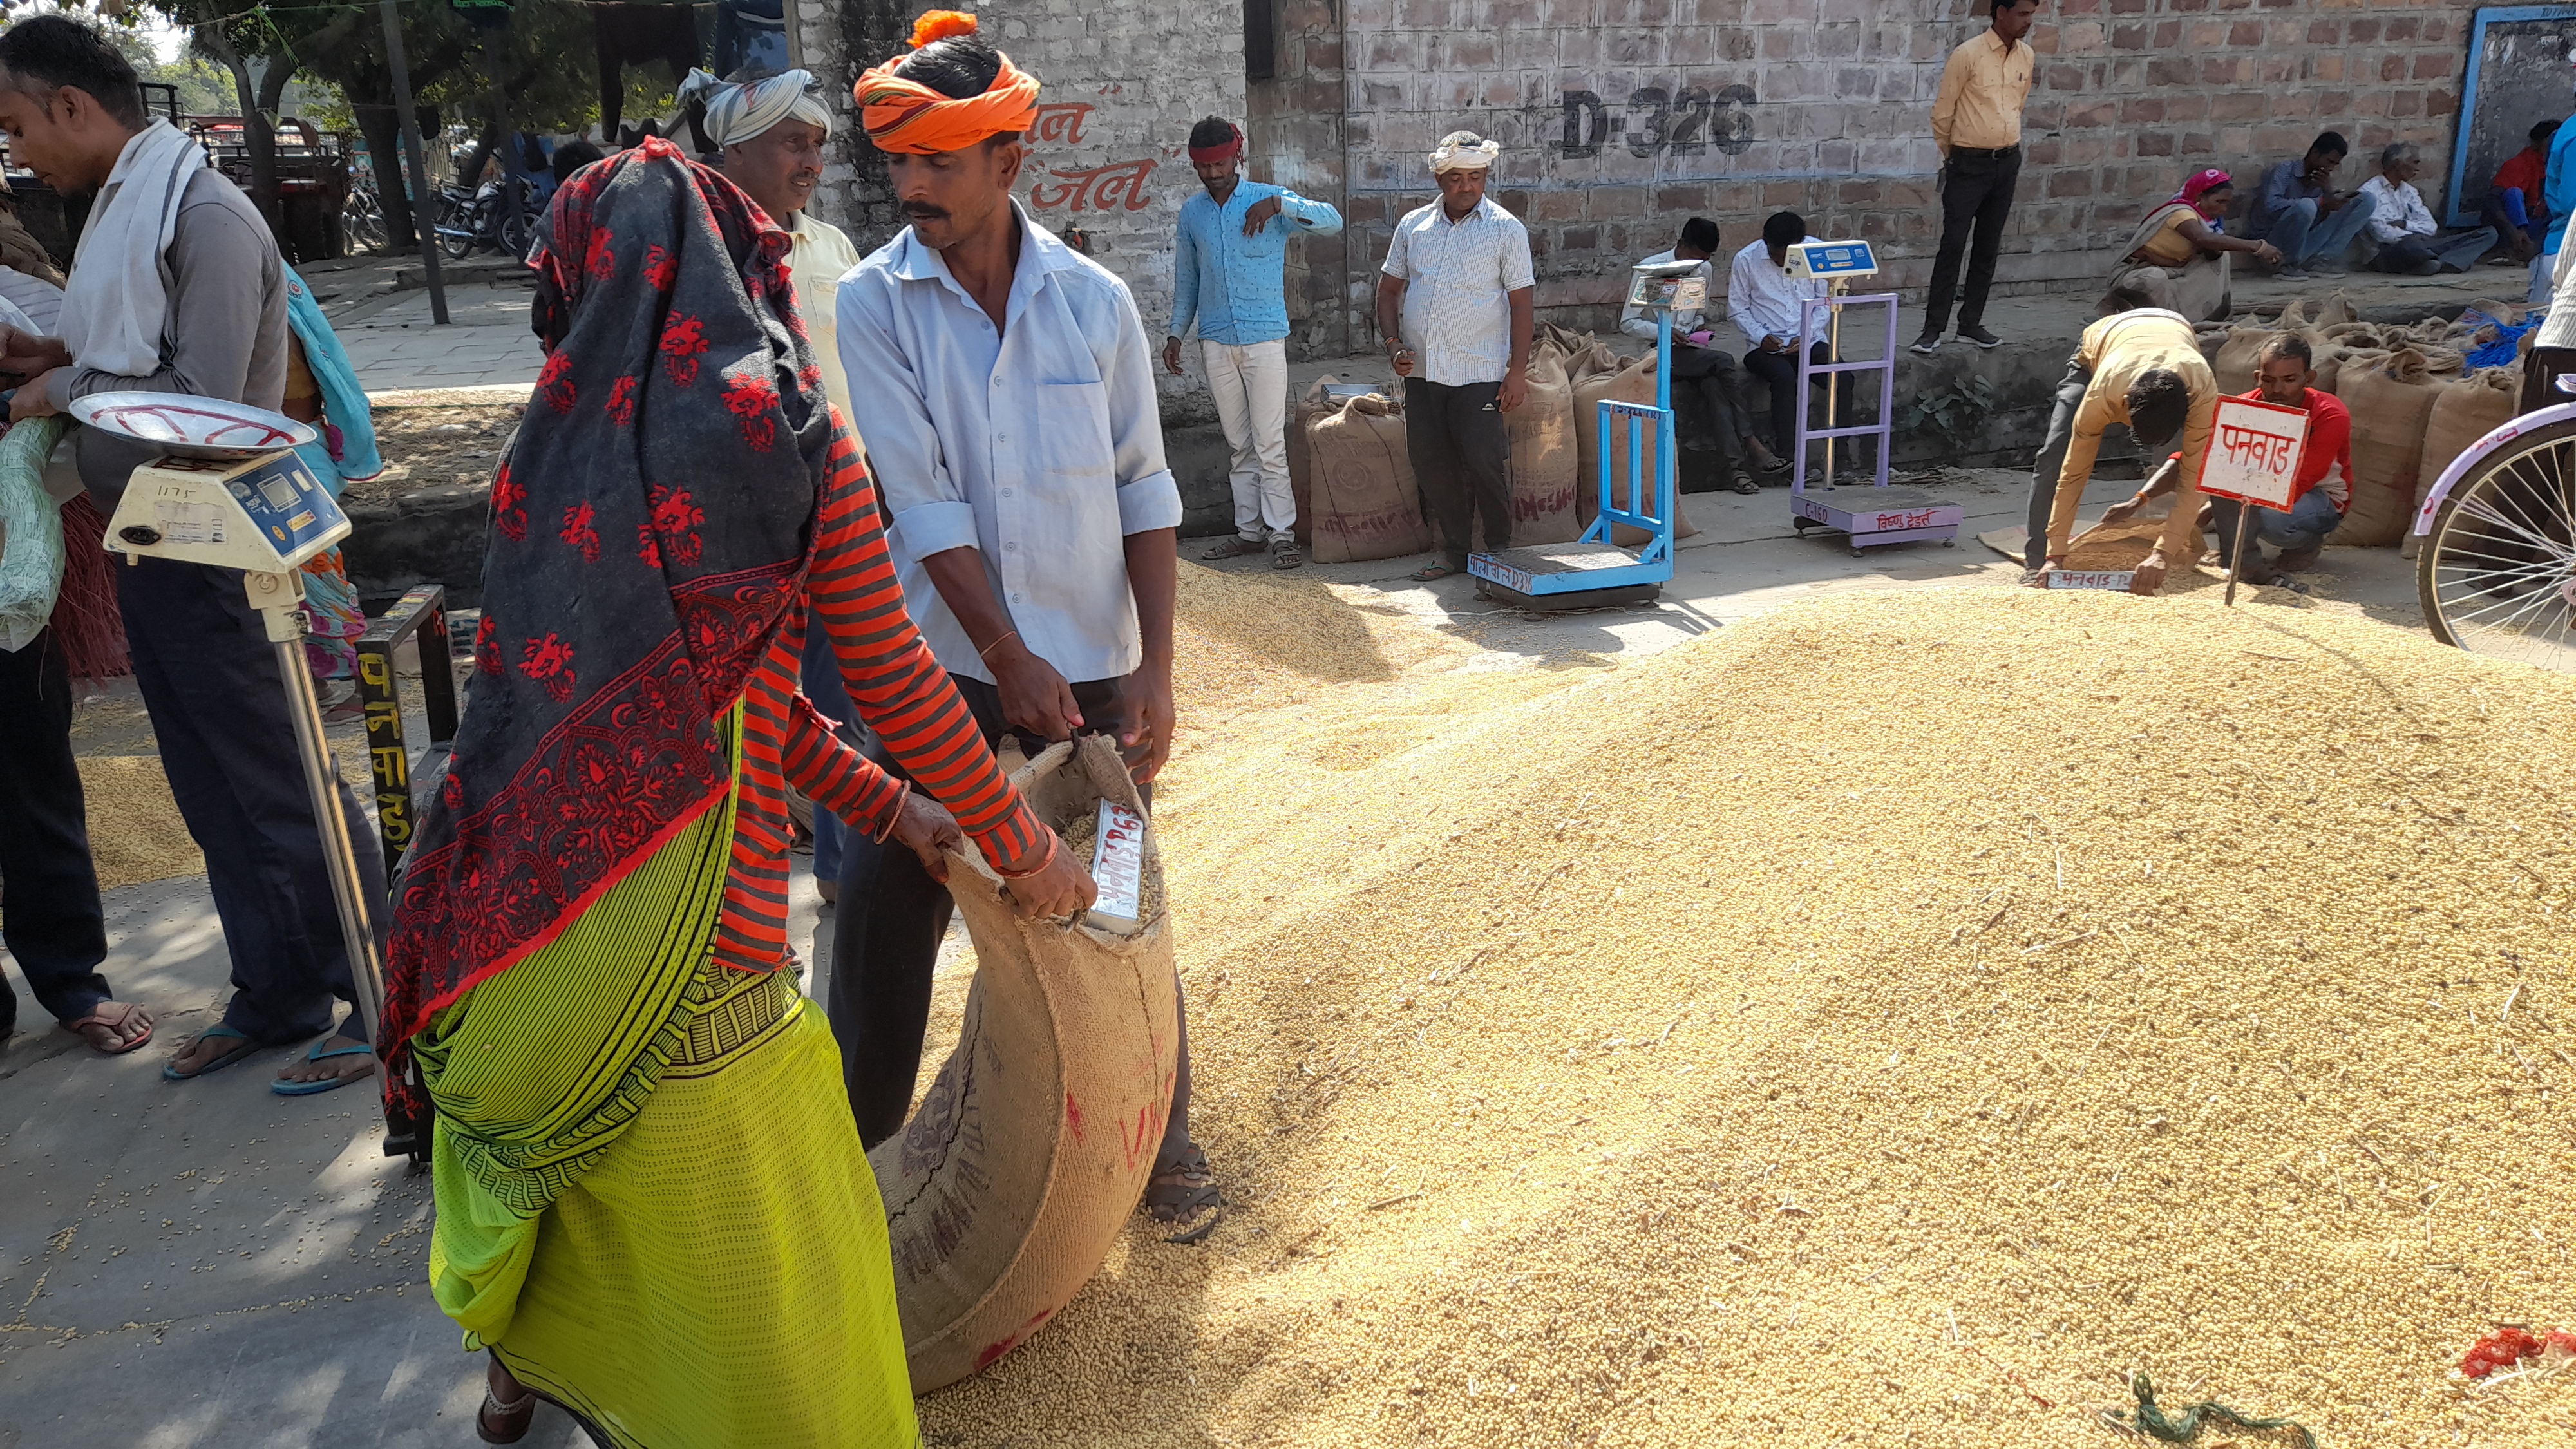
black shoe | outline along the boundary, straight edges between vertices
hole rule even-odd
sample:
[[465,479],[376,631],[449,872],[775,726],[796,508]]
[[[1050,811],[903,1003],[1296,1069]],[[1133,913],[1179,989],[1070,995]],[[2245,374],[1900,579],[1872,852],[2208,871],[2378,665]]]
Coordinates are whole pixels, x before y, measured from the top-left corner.
[[1987,330],[1980,324],[1961,324],[1955,333],[1960,338],[1971,342],[1983,349],[1991,349],[2001,345],[2002,340]]
[[1909,350],[1919,355],[1931,355],[1937,352],[1942,342],[1941,334],[1935,332],[1925,332],[1911,345]]

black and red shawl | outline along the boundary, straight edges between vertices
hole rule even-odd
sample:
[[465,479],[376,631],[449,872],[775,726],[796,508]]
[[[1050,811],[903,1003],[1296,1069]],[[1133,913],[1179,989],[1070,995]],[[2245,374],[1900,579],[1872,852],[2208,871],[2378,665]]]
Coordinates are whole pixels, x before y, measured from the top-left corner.
[[555,196],[533,264],[540,277],[535,323],[549,354],[515,442],[496,474],[474,677],[448,775],[423,817],[396,894],[381,1050],[390,1057],[444,1005],[537,949],[726,792],[729,768],[716,726],[789,616],[800,589],[834,426],[808,342],[794,310],[786,233],[732,183],[660,139],[578,172]]

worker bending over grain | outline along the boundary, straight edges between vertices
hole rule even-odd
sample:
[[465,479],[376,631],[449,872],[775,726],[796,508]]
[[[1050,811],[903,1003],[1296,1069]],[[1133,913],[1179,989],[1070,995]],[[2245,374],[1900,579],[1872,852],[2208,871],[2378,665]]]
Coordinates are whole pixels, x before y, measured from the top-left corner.
[[2199,349],[2192,325],[2176,312],[2143,308],[2106,317],[2088,326],[2058,388],[2050,428],[2035,465],[2029,508],[2025,583],[2046,587],[2046,571],[2060,564],[2068,552],[2075,517],[2091,475],[2104,429],[2114,423],[2129,426],[2142,458],[2173,451],[2179,438],[2181,494],[2157,547],[2136,567],[2131,592],[2152,596],[2160,590],[2171,560],[2196,545],[2199,477],[2218,398],[2216,380]]
[[[2308,425],[2295,477],[2293,502],[2286,511],[2255,506],[2256,540],[2273,544],[2280,554],[2269,562],[2249,540],[2239,581],[2263,586],[2316,564],[2327,536],[2339,527],[2351,497],[2351,416],[2336,396],[2315,390],[2311,349],[2299,333],[2283,332],[2266,342],[2258,357],[2258,387],[2241,397],[2306,412]],[[2178,465],[2162,469],[2138,494],[2104,511],[2103,524],[2123,523],[2147,501],[2172,490],[2181,474]],[[2221,560],[2234,560],[2240,505],[2233,499],[2209,499]]]
[[[868,398],[870,451],[895,526],[890,539],[911,618],[967,703],[988,745],[1009,731],[1037,744],[1091,732],[1115,735],[1146,798],[1171,746],[1173,620],[1181,498],[1165,462],[1146,335],[1127,285],[1032,221],[1011,196],[1030,155],[1021,137],[1034,117],[1039,85],[977,34],[973,16],[935,11],[916,28],[917,48],[859,83],[863,128],[883,153],[906,228],[841,281],[838,339],[854,396]],[[937,953],[954,905],[912,852],[852,837],[845,846],[829,1003],[861,1139],[871,1146],[901,1131],[919,1069]],[[1146,1200],[1163,1217],[1193,1217],[1218,1204],[1204,1156],[1188,1137],[1189,1072],[1185,1026],[1168,1124]]]

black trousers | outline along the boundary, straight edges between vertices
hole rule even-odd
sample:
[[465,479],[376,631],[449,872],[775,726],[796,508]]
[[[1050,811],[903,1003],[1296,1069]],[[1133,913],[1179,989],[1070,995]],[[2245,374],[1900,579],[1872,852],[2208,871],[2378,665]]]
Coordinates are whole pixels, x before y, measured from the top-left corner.
[[[79,1020],[111,997],[109,986],[96,969],[106,956],[101,899],[85,825],[84,797],[70,738],[73,702],[66,660],[50,628],[17,652],[0,651],[0,933],[38,1002],[59,1021]],[[14,1028],[18,1010],[16,991],[0,976],[0,1038]]]
[[[209,884],[230,956],[234,988],[223,1021],[255,1041],[276,1045],[316,1035],[332,1025],[332,999],[354,1000],[352,978],[317,824],[303,775],[277,657],[246,597],[240,572],[149,558],[114,569],[135,674],[153,725],[162,762],[182,817],[206,858]],[[379,838],[344,783],[337,791],[381,950],[390,924]]]
[[[1770,423],[1775,453],[1801,470],[1817,465],[1799,456],[1796,409],[1799,366],[1795,354],[1787,351],[1772,353],[1757,349],[1744,354],[1745,369],[1768,388]],[[1854,410],[1854,397],[1848,375],[1836,388],[1832,427],[1851,426]],[[1827,345],[1820,340],[1810,346],[1810,360],[1818,365],[1831,360]],[[1837,451],[1837,458],[1857,455],[1853,440]],[[1824,383],[1821,377],[1812,384],[1820,392],[1815,404],[1820,407]]]
[[[1748,431],[1736,398],[1739,373],[1732,356],[1723,351],[1674,343],[1671,358],[1676,407],[1685,395],[1698,397],[1705,420],[1702,431],[1682,434],[1679,440],[1687,444],[1694,435],[1705,440],[1717,455],[1720,478],[1726,479],[1743,470],[1743,438]],[[1577,485],[1598,487],[1594,480],[1586,479]]]
[[[911,849],[894,840],[876,844],[865,829],[853,828],[844,839],[827,1009],[843,1060],[845,1083],[863,1148],[870,1149],[902,1131],[919,1073],[937,955],[953,914],[953,900],[945,886],[933,881]],[[1031,756],[1046,742],[1008,726],[997,686],[952,673],[953,682],[991,747],[1007,732],[1017,733]],[[1180,1013],[1178,1069],[1157,1171],[1167,1168],[1187,1145],[1191,1081],[1185,1007]],[[1088,732],[1115,733],[1126,724],[1120,679],[1073,683],[1072,690]],[[911,778],[873,737],[866,753],[897,778]],[[1139,787],[1149,809],[1153,786]]]
[[1482,515],[1484,549],[1495,552],[1509,546],[1512,517],[1508,471],[1509,445],[1505,419],[1498,406],[1499,382],[1448,386],[1410,377],[1405,383],[1405,407],[1409,458],[1422,494],[1431,507],[1450,566],[1463,570],[1471,551],[1472,518]]
[[1943,223],[1927,304],[1925,336],[1946,332],[1959,282],[1963,252],[1967,263],[1964,295],[1958,295],[1961,327],[1980,325],[1998,260],[2004,225],[2013,200],[2022,154],[2016,147],[1999,157],[1955,152],[1944,168],[1941,192]]

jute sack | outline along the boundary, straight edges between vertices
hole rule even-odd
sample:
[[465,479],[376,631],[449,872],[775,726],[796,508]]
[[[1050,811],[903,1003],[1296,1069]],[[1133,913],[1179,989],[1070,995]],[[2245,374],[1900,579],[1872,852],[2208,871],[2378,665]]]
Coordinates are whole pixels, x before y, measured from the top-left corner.
[[2339,289],[2323,300],[2305,298],[2295,299],[2285,307],[2278,323],[2284,329],[2322,329],[2359,320],[2345,290]]
[[2332,349],[2333,366],[2330,371],[2324,359],[2319,360],[2317,388],[2342,396],[2341,382],[2345,376],[2357,376],[2362,372],[2385,361],[2389,354],[2385,349],[2338,346]]
[[[1579,442],[1579,485],[1574,492],[1580,521],[1587,526],[1598,513],[1598,467],[1604,440],[1599,403],[1605,400],[1653,406],[1656,393],[1655,359],[1649,355],[1630,362],[1615,371],[1596,374],[1575,386],[1576,426]],[[1614,462],[1613,503],[1628,508],[1626,478],[1631,421],[1624,419],[1613,425],[1608,441]],[[1657,437],[1649,429],[1643,438],[1637,477],[1650,481],[1657,477],[1658,459]],[[1613,542],[1625,547],[1638,547],[1649,536],[1642,530],[1621,524],[1613,529]],[[1680,508],[1677,494],[1674,527],[1675,539],[1690,537],[1698,531]]]
[[[2414,509],[2420,510],[2424,499],[2445,470],[2474,443],[2518,414],[2519,370],[2507,367],[2486,368],[2441,388],[2429,412],[2413,501]],[[2411,528],[2413,513],[2410,509],[2408,531],[2401,542],[2401,555],[2414,557],[2418,541]]]
[[2412,512],[2429,413],[2440,393],[2421,352],[2405,347],[2357,370],[2348,362],[2339,380],[2339,394],[2353,415],[2353,496],[2343,523],[2326,541],[2339,546],[2390,547],[2399,543]]
[[1311,552],[1318,562],[1362,561],[1426,552],[1434,545],[1410,462],[1401,404],[1376,395],[1363,395],[1315,419],[1308,428],[1314,521]]
[[1333,375],[1321,376],[1293,405],[1285,439],[1292,497],[1296,513],[1295,536],[1301,545],[1312,545],[1312,458],[1306,433],[1311,423],[1332,410],[1323,390],[1339,381]]
[[[1073,1297],[1106,1258],[1140,1201],[1166,1121],[1177,1063],[1177,995],[1172,928],[1158,908],[1136,936],[1025,918],[1007,900],[1003,883],[972,849],[949,855],[950,888],[978,958],[958,1043],[906,1129],[868,1154],[886,1209],[897,1300],[914,1392],[923,1393],[973,1375],[1021,1343]],[[1012,778],[1039,818],[1061,832],[1092,818],[1104,797],[1143,814],[1140,800],[1113,744],[1096,735],[1050,748],[1031,763],[1003,755]],[[1143,899],[1163,899],[1158,845],[1149,830],[1144,849]]]
[[1507,467],[1512,503],[1512,542],[1516,547],[1575,540],[1582,528],[1577,515],[1579,444],[1575,434],[1575,388],[1565,369],[1565,352],[1552,337],[1535,346],[1527,368],[1528,395],[1522,405],[1505,415],[1510,453]]
[[2228,329],[2225,340],[2211,359],[2211,366],[2221,395],[2238,395],[2255,388],[2259,365],[2259,354],[2262,347],[2280,333],[2280,328],[2237,326]]

